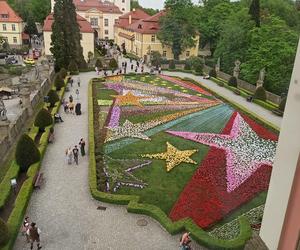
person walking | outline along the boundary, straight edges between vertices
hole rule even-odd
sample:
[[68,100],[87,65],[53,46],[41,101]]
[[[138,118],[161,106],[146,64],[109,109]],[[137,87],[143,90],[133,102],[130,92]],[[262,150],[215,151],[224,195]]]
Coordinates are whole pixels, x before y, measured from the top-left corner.
[[73,154],[74,160],[76,164],[77,166],[78,164],[78,157],[79,151],[77,147],[77,145],[75,145],[75,147],[73,149]]
[[77,84],[79,88],[80,86],[80,77],[77,78]]
[[28,228],[27,233],[29,236],[30,241],[31,245],[30,249],[32,250],[33,248],[34,242],[38,243],[37,244],[37,248],[38,250],[42,248],[40,245],[40,237],[41,231],[36,225],[36,223],[32,222],[29,229]]
[[74,114],[74,103],[72,102],[71,101],[68,105],[69,110],[71,114]]
[[73,101],[73,96],[71,94],[69,97],[69,102],[72,103]]
[[142,64],[141,69],[141,73],[145,72],[144,71],[144,66]]
[[28,216],[27,215],[24,219],[22,226],[21,232],[23,233],[21,234],[26,236],[26,240],[28,244],[30,241],[29,234],[28,236],[27,232],[30,226],[30,221]]
[[133,63],[132,65],[131,63],[131,71],[133,71],[134,67]]
[[70,82],[71,87],[73,87],[73,79],[71,77]]
[[83,138],[81,138],[80,142],[79,142],[81,154],[81,156],[85,156],[85,142]]
[[158,72],[160,75],[162,70],[161,66],[159,66],[158,71]]
[[79,100],[79,89],[76,89],[76,92],[77,100]]
[[71,165],[72,163],[73,153],[70,146],[66,151],[66,156],[68,165]]
[[181,245],[182,250],[191,250],[190,242],[191,244],[190,232],[186,232],[186,234],[185,232],[181,238],[180,243],[180,247]]

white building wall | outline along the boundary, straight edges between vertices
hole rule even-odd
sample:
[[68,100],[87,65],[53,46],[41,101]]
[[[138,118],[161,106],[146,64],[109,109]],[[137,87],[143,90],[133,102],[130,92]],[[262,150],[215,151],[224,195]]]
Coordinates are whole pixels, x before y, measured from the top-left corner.
[[286,107],[282,123],[278,146],[273,167],[269,189],[260,234],[261,237],[265,242],[270,250],[277,250],[286,211],[297,164],[297,162],[300,150],[300,134],[299,130],[300,126],[300,114],[299,116],[300,105],[300,43],[299,43],[293,72],[290,85]]
[[110,2],[112,2],[117,6],[118,6],[120,10],[124,13],[126,13],[130,12],[130,6],[131,8],[130,1],[131,0],[110,0]]
[[[120,14],[114,14],[108,13],[110,14],[103,13],[103,25],[102,30],[103,30],[101,39],[102,38],[105,39],[105,38],[112,39],[113,41],[114,37],[114,28],[115,20],[116,20],[122,15]],[[108,26],[105,26],[105,19],[109,20],[108,21]],[[108,34],[105,33],[107,30]]]

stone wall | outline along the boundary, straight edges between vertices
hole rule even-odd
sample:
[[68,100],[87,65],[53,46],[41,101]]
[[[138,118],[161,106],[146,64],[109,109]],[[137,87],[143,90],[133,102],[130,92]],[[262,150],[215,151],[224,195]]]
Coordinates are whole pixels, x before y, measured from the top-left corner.
[[[254,85],[243,80],[239,79],[238,80],[238,87],[246,90],[250,92],[254,93],[256,89],[256,85]],[[266,91],[267,100],[272,102],[276,104],[279,104],[281,100],[281,97],[277,95],[270,92]],[[221,71],[219,72],[218,73],[218,77],[227,81],[230,79],[231,75],[228,74]],[[204,71],[208,73],[212,68],[206,65],[204,67]]]

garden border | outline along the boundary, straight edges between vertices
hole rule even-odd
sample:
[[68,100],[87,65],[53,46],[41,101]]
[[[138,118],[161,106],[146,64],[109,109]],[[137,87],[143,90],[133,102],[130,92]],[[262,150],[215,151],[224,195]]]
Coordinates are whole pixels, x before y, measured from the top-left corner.
[[[50,131],[50,128],[54,127],[54,123],[47,127],[42,135],[40,139],[40,143],[38,147],[41,155],[39,162],[32,164],[29,168],[27,172],[27,178],[24,182],[19,192],[14,204],[14,207],[6,223],[8,227],[9,231],[9,240],[5,246],[0,247],[0,250],[10,250],[13,248],[14,244],[19,232],[20,227],[22,223],[28,204],[30,200],[33,189],[33,180],[35,176],[39,170],[41,166],[42,161],[47,148],[48,143],[48,139]],[[59,100],[56,104],[56,106],[52,109],[51,114],[52,117],[59,109],[61,105],[61,99],[64,97],[65,89],[67,82],[65,78],[65,86],[58,92]],[[38,128],[32,125],[30,132],[28,134],[33,140],[38,132]],[[16,165],[18,167],[17,176],[19,172],[19,168],[14,159],[12,164],[3,180],[3,181],[10,177],[8,174],[10,173],[12,166]],[[7,191],[9,196],[11,191],[10,178],[8,183],[3,184]],[[54,85],[50,88],[56,90]],[[2,198],[2,202],[7,200]],[[43,106],[46,107],[47,103]]]
[[88,97],[89,129],[89,183],[91,194],[96,200],[121,205],[127,205],[127,211],[129,212],[147,215],[155,219],[172,235],[179,233],[184,230],[190,231],[193,238],[198,243],[211,249],[243,249],[245,244],[252,237],[252,231],[249,223],[245,217],[239,217],[240,233],[238,237],[232,240],[223,240],[211,237],[209,234],[200,228],[190,219],[184,219],[173,223],[162,210],[156,206],[148,204],[143,204],[139,203],[139,197],[132,195],[119,195],[102,192],[97,189],[96,162],[95,155],[94,121],[92,86],[94,81],[90,80],[88,88]]

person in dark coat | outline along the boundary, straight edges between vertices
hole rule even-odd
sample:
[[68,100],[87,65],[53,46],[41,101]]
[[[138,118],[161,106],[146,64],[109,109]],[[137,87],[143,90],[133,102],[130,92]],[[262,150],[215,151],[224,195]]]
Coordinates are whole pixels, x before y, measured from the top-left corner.
[[81,115],[82,114],[81,111],[81,104],[79,103],[77,103],[75,107],[75,111],[76,115]]
[[83,138],[81,138],[80,142],[79,142],[81,154],[81,156],[84,156],[85,154],[85,142]]

